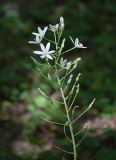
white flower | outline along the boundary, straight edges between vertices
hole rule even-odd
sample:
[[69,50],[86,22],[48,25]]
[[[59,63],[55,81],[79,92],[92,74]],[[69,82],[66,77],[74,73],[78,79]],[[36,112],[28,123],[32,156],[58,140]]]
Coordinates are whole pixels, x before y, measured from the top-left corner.
[[44,37],[46,32],[48,28],[49,27],[46,27],[42,30],[39,26],[38,29],[38,33],[33,32],[31,33],[37,37],[37,35],[40,39],[40,43],[43,37]]
[[53,59],[54,58],[50,55],[56,51],[54,50],[49,51],[50,47],[50,42],[48,42],[46,46],[46,48],[41,42],[40,45],[42,51],[34,51],[33,53],[41,55],[40,57],[42,58],[46,58],[45,57],[49,59]]
[[61,57],[60,62],[60,63],[63,68],[66,64],[67,63],[67,59],[64,59],[63,61],[63,57]]
[[39,44],[45,35],[46,31],[47,31],[48,27],[46,27],[42,30],[39,26],[38,29],[38,33],[33,32],[31,33],[37,37],[33,40],[35,41],[29,41],[30,44]]
[[67,59],[64,59],[63,61],[63,57],[61,57],[60,62],[61,66],[67,69],[68,70],[71,66],[71,62],[67,62]]
[[50,29],[53,33],[54,32],[58,31],[59,25],[59,24],[54,25],[54,26],[50,24],[49,25]]
[[67,62],[66,67],[64,67],[68,70],[71,66],[71,62]]
[[38,33],[33,32],[34,35],[38,35],[40,37],[44,37],[46,32],[48,28],[49,27],[44,27],[43,31],[39,26],[38,28]]
[[75,41],[75,47],[78,48],[88,48],[84,46],[83,45],[83,44],[79,42],[78,38],[76,38]]
[[88,48],[86,47],[81,43],[80,43],[78,38],[75,39],[75,43],[74,41],[70,35],[70,38],[76,48]]

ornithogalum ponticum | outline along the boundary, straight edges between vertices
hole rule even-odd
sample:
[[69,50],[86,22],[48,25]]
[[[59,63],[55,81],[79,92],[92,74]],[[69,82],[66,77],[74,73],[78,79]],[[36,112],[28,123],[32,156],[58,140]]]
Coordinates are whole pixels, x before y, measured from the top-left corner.
[[[48,122],[53,124],[60,125],[64,128],[64,133],[66,137],[66,138],[72,145],[72,150],[68,151],[63,148],[58,147],[60,150],[69,154],[72,154],[74,160],[77,160],[78,156],[77,148],[82,140],[77,141],[76,143],[76,136],[80,133],[84,131],[87,131],[90,125],[89,123],[86,123],[79,131],[75,133],[74,126],[75,122],[85,114],[92,106],[95,100],[94,98],[91,103],[89,105],[81,114],[76,117],[75,114],[77,108],[78,110],[78,106],[74,106],[75,101],[79,92],[79,80],[81,73],[79,73],[75,76],[74,74],[73,76],[73,72],[76,68],[78,64],[81,59],[80,57],[75,57],[77,58],[72,61],[68,61],[68,60],[64,58],[64,54],[66,54],[71,51],[78,48],[83,49],[87,48],[81,43],[80,43],[78,38],[75,38],[75,40],[70,36],[69,35],[72,47],[67,50],[64,50],[66,43],[66,38],[63,38],[63,34],[65,26],[63,17],[60,17],[60,22],[55,25],[50,25],[42,29],[38,26],[38,31],[37,33],[33,32],[32,33],[35,37],[34,41],[29,41],[29,43],[38,45],[38,50],[34,51],[33,52],[33,53],[38,55],[43,61],[42,66],[44,63],[48,66],[48,70],[46,73],[42,73],[40,69],[38,70],[40,71],[42,76],[49,81],[51,81],[51,79],[55,79],[57,83],[57,89],[55,88],[58,92],[60,95],[60,99],[53,99],[47,95],[46,94],[41,88],[38,88],[38,89],[40,93],[51,101],[55,103],[59,103],[60,105],[64,106],[66,122],[64,123],[54,122],[47,119],[45,118],[47,117],[41,117]],[[47,32],[52,32],[50,33],[54,35],[52,40],[47,37]],[[67,131],[69,132],[67,135]],[[35,60],[34,57],[33,60]]]

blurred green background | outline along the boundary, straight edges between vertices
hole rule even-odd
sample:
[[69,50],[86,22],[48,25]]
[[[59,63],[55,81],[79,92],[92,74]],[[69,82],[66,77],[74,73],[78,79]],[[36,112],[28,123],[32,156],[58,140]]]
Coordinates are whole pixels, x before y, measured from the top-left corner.
[[[70,147],[65,140],[61,127],[51,126],[39,119],[40,114],[52,119],[63,121],[62,112],[59,106],[54,107],[36,91],[36,88],[41,86],[50,94],[54,94],[50,85],[44,81],[34,69],[34,65],[30,57],[34,55],[32,52],[35,47],[28,44],[29,40],[33,39],[31,34],[34,30],[36,33],[38,26],[42,27],[51,24],[55,24],[59,21],[59,17],[63,16],[65,20],[65,32],[64,36],[68,38],[67,47],[71,46],[70,41],[68,36],[71,35],[75,38],[78,37],[80,41],[88,48],[86,49],[79,49],[77,53],[74,53],[74,57],[70,54],[66,55],[69,60],[75,57],[82,57],[82,60],[75,73],[82,72],[83,74],[80,80],[81,90],[77,100],[79,105],[82,106],[80,110],[87,106],[91,100],[95,97],[96,101],[95,105],[85,118],[88,119],[92,119],[98,127],[84,140],[79,150],[79,160],[115,160],[116,158],[116,108],[116,75],[115,71],[116,67],[116,46],[115,48],[116,40],[116,1],[106,0],[103,1],[99,0],[86,1],[76,0],[64,0],[60,1],[54,0],[35,0],[31,1],[23,0],[5,1],[1,0],[0,3],[0,138],[0,159],[3,160],[35,160],[46,160],[61,159],[62,155],[68,159],[72,158],[54,149],[54,144],[65,144],[69,149]],[[58,118],[58,112],[62,116]],[[98,135],[97,132],[101,132]]]

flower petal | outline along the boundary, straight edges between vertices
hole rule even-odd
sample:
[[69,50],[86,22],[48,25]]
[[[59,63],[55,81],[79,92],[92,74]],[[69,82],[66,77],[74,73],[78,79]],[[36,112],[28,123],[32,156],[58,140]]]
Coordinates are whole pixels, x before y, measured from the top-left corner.
[[28,43],[32,44],[36,44],[36,42],[34,41],[29,41]]
[[48,54],[45,56],[49,59],[53,59],[54,58],[50,55]]
[[45,55],[44,54],[42,51],[34,51],[33,53],[41,55]]
[[45,55],[43,55],[39,57],[43,59],[44,57],[45,59]]
[[42,43],[40,43],[41,50],[44,52],[46,52],[46,49]]
[[38,33],[32,32],[33,35],[40,36],[40,34]]
[[55,52],[55,51],[56,50],[52,50],[47,53],[51,54]]
[[46,46],[46,51],[48,52],[50,48],[50,42],[48,42]]
[[49,27],[45,27],[43,31],[44,33],[45,34],[48,28]]
[[75,47],[79,48],[78,47],[79,45],[79,41],[77,37],[75,40],[75,45],[74,43]]
[[39,27],[38,26],[38,31],[40,34],[41,36],[42,32],[42,29]]

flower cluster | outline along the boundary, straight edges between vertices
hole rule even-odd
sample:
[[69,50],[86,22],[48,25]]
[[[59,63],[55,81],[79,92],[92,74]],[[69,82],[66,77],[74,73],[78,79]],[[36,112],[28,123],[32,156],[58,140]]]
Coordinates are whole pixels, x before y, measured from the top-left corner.
[[[44,58],[51,59],[52,61],[53,57],[53,53],[57,52],[54,50],[50,50],[51,43],[50,45],[50,42],[52,41],[47,42],[47,44],[45,45],[41,42],[43,38],[46,39],[45,36],[46,32],[49,30],[53,32],[58,35],[60,34],[61,35],[64,29],[64,18],[62,17],[60,17],[60,21],[59,24],[53,25],[49,24],[49,28],[48,26],[43,29],[43,31],[39,26],[38,29],[38,33],[32,32],[32,33],[35,37],[34,41],[29,41],[30,44],[39,44],[41,49],[41,51],[34,51],[33,53],[40,55],[41,56],[39,57],[43,59]],[[74,45],[73,49],[74,48],[88,48],[84,46],[83,45],[83,44],[79,42],[78,38],[74,39],[76,40],[74,41],[71,36],[70,38]],[[66,68],[70,68],[71,62],[65,63],[68,61],[64,60],[64,62],[62,58],[60,62],[62,66]],[[59,48],[59,52],[56,53],[60,53],[61,56],[63,54],[61,53],[63,48],[64,48],[64,44],[66,39],[64,38],[62,41],[61,46]],[[52,43],[54,43],[53,41]]]
[[[78,73],[78,75],[73,75],[73,71],[77,68],[78,62],[82,59],[79,57],[71,61],[67,61],[69,60],[63,58],[65,53],[67,53],[75,49],[80,48],[87,48],[81,43],[80,43],[78,38],[75,38],[75,41],[70,35],[70,41],[71,39],[73,45],[71,49],[65,50],[65,47],[66,39],[61,37],[64,30],[65,24],[64,26],[64,21],[63,17],[60,17],[60,22],[55,25],[51,25],[51,24],[43,29],[43,30],[39,27],[38,26],[38,31],[37,33],[33,32],[32,33],[35,37],[34,41],[29,41],[29,43],[34,44],[39,44],[40,50],[36,51],[33,51],[33,53],[38,55],[43,59],[45,58],[46,65],[44,65],[46,69],[46,70],[42,72],[39,66],[42,65],[43,67],[43,63],[39,63],[33,58],[32,58],[37,65],[37,68],[41,76],[49,82],[54,89],[59,94],[59,98],[57,99],[47,95],[47,93],[46,93],[39,88],[38,89],[39,92],[53,104],[57,104],[64,105],[65,111],[65,116],[66,120],[64,124],[50,121],[46,119],[43,119],[49,122],[55,124],[62,125],[64,128],[64,133],[67,139],[71,142],[72,146],[73,152],[68,152],[63,149],[64,152],[72,154],[74,159],[72,160],[77,160],[77,148],[83,138],[77,143],[76,140],[76,136],[83,131],[87,131],[90,127],[90,123],[89,122],[85,124],[83,128],[78,132],[78,131],[75,133],[74,125],[73,124],[91,108],[95,100],[95,99],[90,103],[87,109],[83,111],[80,115],[76,116],[75,112],[78,107],[77,104],[75,107],[74,105],[80,89],[79,80],[81,73]],[[46,36],[46,32],[49,31],[53,33],[54,40],[49,40]],[[46,43],[45,46],[42,41],[44,39]],[[47,60],[54,60],[53,63],[52,63]],[[52,84],[53,80],[55,80],[55,84],[55,86],[53,82]],[[67,134],[67,131],[71,132],[69,133],[71,134]]]

